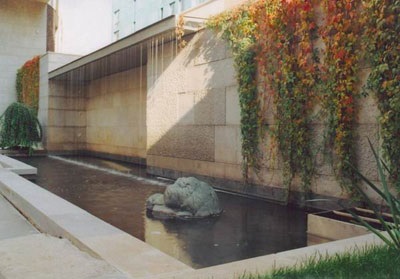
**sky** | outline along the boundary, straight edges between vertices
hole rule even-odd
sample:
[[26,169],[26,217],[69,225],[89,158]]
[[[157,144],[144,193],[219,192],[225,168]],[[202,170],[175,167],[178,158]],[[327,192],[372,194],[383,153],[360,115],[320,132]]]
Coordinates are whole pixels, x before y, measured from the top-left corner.
[[111,43],[112,33],[111,29],[112,25],[112,0],[59,0],[58,7],[60,20],[59,21],[59,29],[56,35],[56,52],[71,54],[85,55],[94,51]]

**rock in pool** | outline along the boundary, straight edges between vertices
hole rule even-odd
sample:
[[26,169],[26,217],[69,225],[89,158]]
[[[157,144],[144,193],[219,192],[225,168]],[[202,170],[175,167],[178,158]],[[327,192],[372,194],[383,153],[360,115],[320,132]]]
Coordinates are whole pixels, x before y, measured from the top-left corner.
[[221,210],[216,192],[210,185],[193,177],[184,177],[176,180],[174,184],[168,186],[163,194],[157,193],[149,197],[146,202],[146,209],[152,213],[153,217],[163,219],[172,219],[176,218],[181,219],[202,218],[210,216],[215,216],[220,214],[222,210]]

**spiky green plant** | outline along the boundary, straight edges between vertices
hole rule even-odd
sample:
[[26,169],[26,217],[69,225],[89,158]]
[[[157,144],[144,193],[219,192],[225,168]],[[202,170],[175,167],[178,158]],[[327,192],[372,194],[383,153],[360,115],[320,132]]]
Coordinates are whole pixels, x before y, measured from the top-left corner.
[[381,158],[380,158],[369,140],[368,140],[376,162],[380,181],[380,187],[376,185],[362,174],[355,168],[354,169],[359,178],[363,181],[381,198],[385,206],[388,208],[393,220],[388,222],[383,213],[367,194],[365,190],[358,185],[354,185],[356,189],[368,206],[374,213],[384,232],[373,227],[360,216],[352,210],[348,210],[355,220],[360,224],[376,235],[390,247],[400,250],[400,200],[390,192],[389,185],[390,169]]
[[29,154],[31,154],[34,146],[42,140],[42,131],[41,126],[36,116],[34,111],[22,103],[13,102],[6,110],[0,118],[0,147],[5,148],[9,148],[24,147],[29,149]]

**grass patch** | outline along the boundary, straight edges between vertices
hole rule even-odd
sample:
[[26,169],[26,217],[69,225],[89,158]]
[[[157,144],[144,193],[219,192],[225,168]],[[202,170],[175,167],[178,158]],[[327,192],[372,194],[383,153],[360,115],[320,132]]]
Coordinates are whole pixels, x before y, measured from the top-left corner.
[[385,246],[374,246],[358,249],[341,255],[337,254],[333,256],[322,256],[318,255],[308,260],[303,264],[293,267],[276,269],[269,274],[263,275],[247,275],[242,277],[242,279],[297,278],[367,278],[375,279],[378,278],[400,278],[400,254],[398,250]]

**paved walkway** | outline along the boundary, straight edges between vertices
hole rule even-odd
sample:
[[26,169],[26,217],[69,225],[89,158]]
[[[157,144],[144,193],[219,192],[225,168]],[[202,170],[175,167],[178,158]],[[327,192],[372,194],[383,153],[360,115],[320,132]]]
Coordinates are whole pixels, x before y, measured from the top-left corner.
[[104,261],[94,258],[88,254],[79,250],[67,240],[55,238],[39,232],[0,194],[0,279],[36,279],[55,278],[59,279],[82,278],[100,278],[105,279],[118,278],[129,278]]

